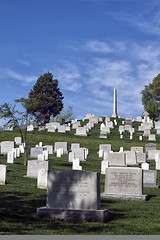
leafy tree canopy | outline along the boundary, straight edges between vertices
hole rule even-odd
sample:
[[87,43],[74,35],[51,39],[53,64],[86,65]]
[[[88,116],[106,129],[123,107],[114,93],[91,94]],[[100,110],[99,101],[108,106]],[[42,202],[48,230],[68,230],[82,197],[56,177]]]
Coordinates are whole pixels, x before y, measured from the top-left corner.
[[63,95],[58,87],[58,81],[57,79],[53,80],[53,75],[49,72],[39,77],[36,83],[33,87],[33,90],[30,91],[28,96],[27,103],[27,110],[30,114],[35,116],[41,123],[45,124],[49,122],[51,116],[55,117],[56,116],[60,113],[63,108],[63,104],[62,100],[64,99]]
[[68,108],[67,109],[63,109],[59,115],[58,114],[56,118],[57,119],[53,118],[53,122],[55,120],[61,123],[63,118],[64,120],[65,118],[65,122],[69,122],[74,119],[75,119],[75,117],[72,106],[68,106]]
[[158,74],[157,77],[154,78],[151,84],[145,86],[144,88],[145,89],[141,91],[142,97],[142,104],[144,107],[145,111],[147,111],[148,112],[151,119],[155,121],[155,120],[159,120],[160,116],[160,74]]

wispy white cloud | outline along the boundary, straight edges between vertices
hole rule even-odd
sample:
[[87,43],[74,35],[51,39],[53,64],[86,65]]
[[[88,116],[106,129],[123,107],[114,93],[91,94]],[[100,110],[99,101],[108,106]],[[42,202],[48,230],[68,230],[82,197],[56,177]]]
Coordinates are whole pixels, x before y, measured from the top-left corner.
[[86,44],[85,43],[83,47],[85,51],[86,50],[94,53],[106,53],[111,52],[114,50],[106,43],[101,41],[93,40],[94,41],[88,41]]
[[66,62],[62,63],[63,67],[54,67],[54,71],[57,79],[59,80],[61,87],[65,90],[71,91],[75,92],[80,91],[82,85],[80,81],[81,77],[80,71],[76,65],[77,64]]
[[[159,73],[160,65],[160,57],[159,59],[160,52],[158,49],[158,44],[136,44],[133,42],[128,43],[122,42],[115,42],[109,43],[105,42],[101,42],[102,46],[106,45],[113,49],[112,56],[106,55],[98,57],[97,52],[93,52],[94,58],[83,61],[83,57],[74,61],[64,65],[60,70],[60,77],[65,88],[69,90],[76,91],[80,90],[79,95],[83,90],[87,93],[86,97],[87,105],[92,106],[91,112],[94,113],[93,109],[97,111],[97,113],[105,110],[112,113],[113,108],[113,89],[117,87],[118,99],[118,111],[121,116],[130,115],[141,115],[143,108],[141,101],[141,96],[140,92],[144,89],[144,85],[151,83],[153,78]],[[76,85],[81,84],[77,88],[73,86],[74,81]],[[81,101],[82,107],[86,107],[85,103]],[[119,51],[119,46],[121,46],[121,51]],[[85,52],[89,51],[86,47]],[[80,44],[84,47],[84,43]]]
[[37,76],[34,75],[30,76],[23,75],[12,70],[8,68],[6,68],[2,70],[1,71],[3,75],[12,79],[14,79],[18,81],[21,81],[23,85],[27,85],[36,81],[37,80]]
[[20,60],[16,61],[22,65],[26,66],[30,66],[31,65],[29,61]]

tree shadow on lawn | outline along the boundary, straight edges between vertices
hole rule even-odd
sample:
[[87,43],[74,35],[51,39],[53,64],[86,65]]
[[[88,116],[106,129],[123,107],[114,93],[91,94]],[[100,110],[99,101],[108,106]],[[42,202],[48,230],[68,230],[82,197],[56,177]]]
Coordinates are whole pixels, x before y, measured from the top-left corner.
[[[101,199],[101,208],[104,209],[106,208],[106,204],[107,205],[107,209],[109,209],[110,214],[109,218],[111,220],[109,221],[118,219],[122,218],[125,218],[125,214],[124,214],[125,212],[121,209],[113,208],[113,206],[119,201],[108,199]],[[112,206],[112,210],[110,210],[109,206]]]
[[24,193],[20,192],[16,191],[18,192],[1,192],[0,195],[0,223],[1,227],[0,228],[0,232],[6,232],[6,234],[13,231],[11,230],[13,229],[16,235],[22,233],[20,232],[27,229],[27,225],[29,225],[33,224],[33,229],[36,217],[36,211],[38,207],[45,206],[46,202],[44,197],[41,195],[40,199],[31,200],[27,200],[32,193]]

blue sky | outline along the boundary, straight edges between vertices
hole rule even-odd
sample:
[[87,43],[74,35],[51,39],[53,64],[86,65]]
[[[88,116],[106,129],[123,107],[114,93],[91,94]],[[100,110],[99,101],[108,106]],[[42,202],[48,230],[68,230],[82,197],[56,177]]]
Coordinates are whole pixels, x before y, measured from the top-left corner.
[[1,86],[0,91],[0,104],[7,102],[12,103],[14,99],[27,96],[39,76],[49,71],[53,74],[53,78],[59,80],[59,86],[64,96],[64,100],[65,108],[71,105],[77,118],[82,119],[87,113],[91,113],[97,116],[112,115],[113,111],[113,92],[115,87],[117,89],[118,105],[118,115],[122,117],[131,116],[135,118],[141,115],[144,110],[141,101],[141,96],[140,92],[144,89],[144,85],[151,83],[153,79],[160,73],[160,4],[159,0],[22,0],[0,0],[0,82]]

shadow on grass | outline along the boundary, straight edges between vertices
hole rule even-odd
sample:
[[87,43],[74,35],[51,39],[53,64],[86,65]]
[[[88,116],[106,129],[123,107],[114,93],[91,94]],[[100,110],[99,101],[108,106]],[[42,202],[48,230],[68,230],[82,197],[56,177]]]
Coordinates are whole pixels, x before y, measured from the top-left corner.
[[119,201],[108,199],[102,199],[101,202],[101,207],[102,209],[106,208],[106,205],[108,205],[107,209],[108,207],[110,214],[110,221],[112,220],[124,218],[124,211],[120,210],[122,209],[117,209],[115,208],[111,210],[110,211],[109,205],[111,204],[113,207],[116,203],[117,202]]

